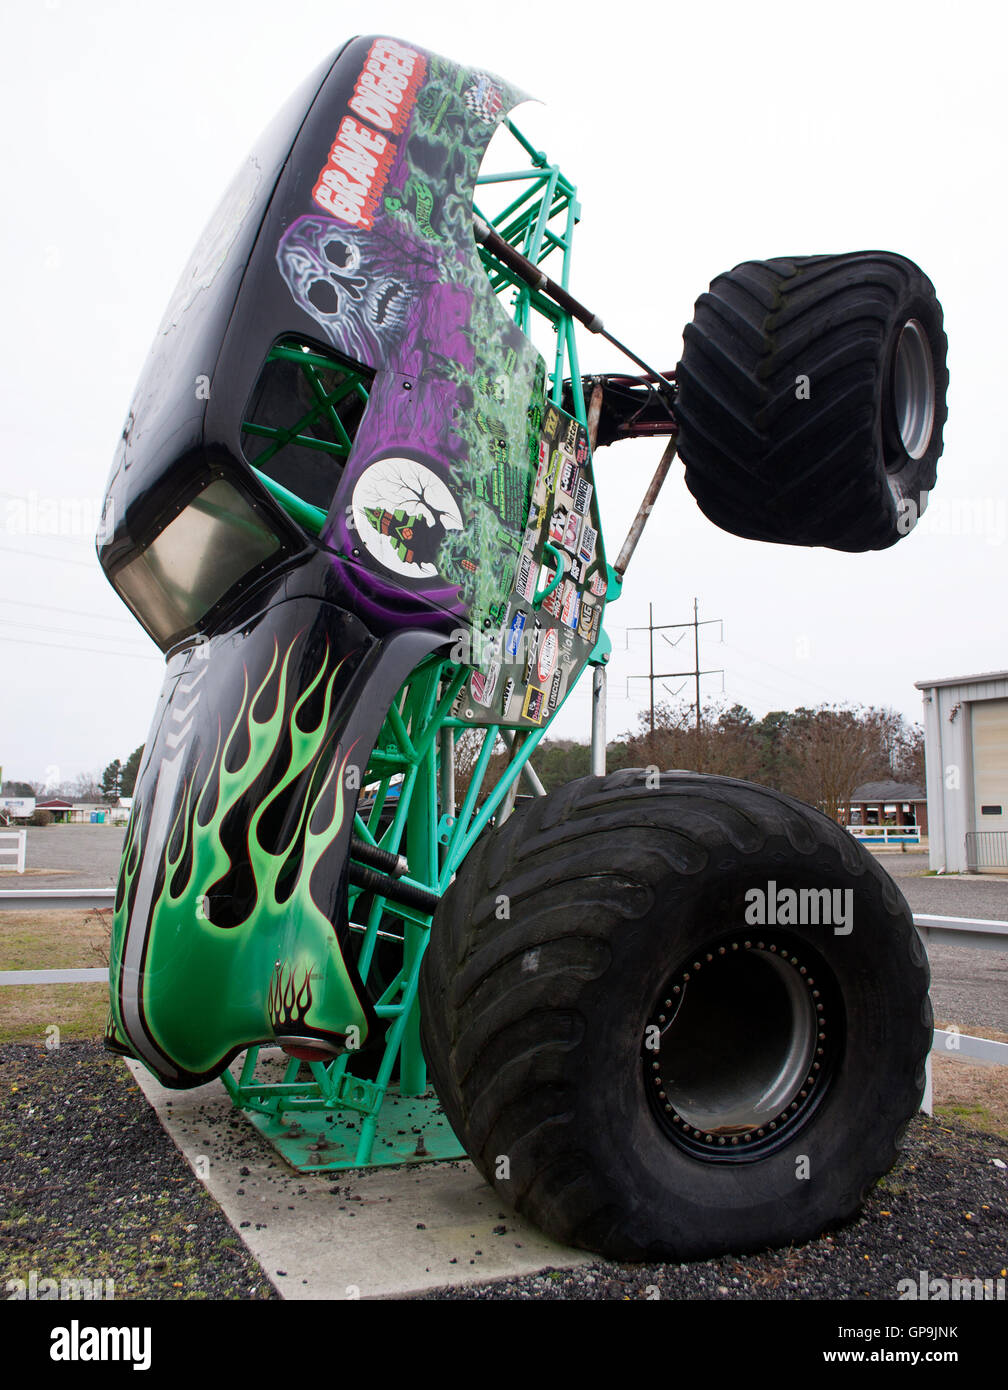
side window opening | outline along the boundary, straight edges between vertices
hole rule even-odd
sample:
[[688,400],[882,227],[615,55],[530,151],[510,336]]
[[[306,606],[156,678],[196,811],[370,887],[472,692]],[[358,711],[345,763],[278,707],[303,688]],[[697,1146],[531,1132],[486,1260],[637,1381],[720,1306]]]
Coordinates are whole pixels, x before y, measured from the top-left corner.
[[283,339],[270,349],[250,397],[242,427],[241,442],[246,461],[278,502],[302,527],[317,535],[321,531],[366,406],[374,373],[368,368],[296,339]]

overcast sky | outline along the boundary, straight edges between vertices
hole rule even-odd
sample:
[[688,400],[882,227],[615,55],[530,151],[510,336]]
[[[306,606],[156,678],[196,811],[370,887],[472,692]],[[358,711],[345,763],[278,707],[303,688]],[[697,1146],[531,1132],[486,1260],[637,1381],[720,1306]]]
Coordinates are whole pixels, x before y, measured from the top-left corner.
[[[659,623],[687,622],[697,595],[703,617],[725,620],[703,630],[701,665],[724,668],[724,698],[757,712],[827,701],[885,704],[920,718],[918,679],[1005,669],[1008,430],[1004,13],[992,4],[640,4],[446,3],[171,3],[5,0],[2,22],[3,264],[3,435],[0,483],[0,761],[6,778],[64,780],[124,757],[145,738],[161,677],[161,657],[108,587],[94,557],[93,532],[108,469],[141,365],[187,255],[235,168],[292,88],[353,33],[386,32],[504,76],[543,102],[518,109],[517,120],[578,185],[583,211],[570,287],[647,360],[672,368],[695,300],[716,274],[747,258],[884,248],[911,256],[933,280],[945,311],[951,380],[945,450],[930,508],[915,532],[889,551],[858,556],[749,543],[720,532],[699,513],[676,464],[606,625],[611,635],[609,737],[634,726],[647,698],[647,637],[648,601]],[[616,554],[663,444],[638,440],[598,452],[595,471],[609,553]],[[587,738],[591,681],[586,676],[552,731]],[[582,370],[624,370],[624,360],[599,338],[581,335]],[[658,670],[691,666],[690,641],[671,651],[659,640]],[[47,534],[54,505],[63,512],[63,534]],[[704,694],[721,698],[721,676],[705,678]]]

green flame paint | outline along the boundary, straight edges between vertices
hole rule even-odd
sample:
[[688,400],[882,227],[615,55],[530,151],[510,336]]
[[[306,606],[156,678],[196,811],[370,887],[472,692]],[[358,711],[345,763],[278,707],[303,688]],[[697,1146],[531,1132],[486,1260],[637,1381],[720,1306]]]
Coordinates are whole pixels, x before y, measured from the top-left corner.
[[[163,883],[152,913],[143,984],[144,1014],[152,1037],[166,1054],[190,1074],[210,1073],[233,1049],[274,1036],[269,1011],[270,986],[279,962],[285,971],[310,981],[310,1007],[300,1022],[309,1030],[341,1035],[354,1025],[366,1036],[366,1022],[346,970],[332,924],[310,895],[311,874],[346,822],[345,772],[351,751],[332,750],[328,733],[335,685],[343,662],[329,670],[329,653],[287,714],[288,678],[294,642],[288,647],[277,675],[279,653],[275,642],[272,662],[250,698],[247,668],[239,710],[223,742],[219,735],[208,773],[197,791],[199,764],[180,789],[176,816],[165,845],[147,847],[164,859]],[[255,887],[252,905],[242,920],[225,928],[214,924],[206,900],[239,857],[226,847],[222,830],[225,819],[275,759],[284,732],[291,742],[287,766],[249,818],[245,848]],[[121,902],[113,935],[112,1003],[115,1026],[123,1031],[116,997],[130,889],[142,858],[137,819],[130,827],[122,861]],[[284,844],[272,850],[262,844],[259,833],[264,815],[296,780],[306,774],[307,791],[290,817],[295,823]],[[302,730],[297,719],[321,683],[325,687],[321,713],[314,727]],[[260,719],[255,712],[274,676],[278,687],[272,712]],[[241,731],[247,736],[248,751],[238,767],[227,766]],[[287,875],[282,901],[277,890],[285,866],[292,859],[297,866],[292,889]],[[192,858],[184,882],[175,889],[174,880],[188,855]],[[212,815],[201,825],[201,816],[217,794]]]

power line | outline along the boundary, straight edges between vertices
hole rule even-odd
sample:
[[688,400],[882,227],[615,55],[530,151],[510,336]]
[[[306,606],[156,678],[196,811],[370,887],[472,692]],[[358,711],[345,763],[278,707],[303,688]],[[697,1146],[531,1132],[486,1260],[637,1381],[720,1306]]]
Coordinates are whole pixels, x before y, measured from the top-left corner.
[[739,655],[756,662],[803,685],[810,685],[826,694],[831,695],[836,694],[823,686],[807,678],[804,674],[793,670],[789,671],[739,647],[736,643],[726,643],[730,650],[734,649]]
[[87,562],[60,555],[48,555],[42,552],[16,547],[0,546],[0,554],[24,555],[34,558],[39,558],[47,561],[75,565],[96,572],[99,568],[97,558],[92,562]]
[[71,615],[88,617],[101,621],[121,623],[137,629],[138,625],[134,619],[127,619],[117,614],[106,615],[84,610],[78,610],[61,606],[43,604],[9,598],[0,594],[0,602],[21,606]]
[[10,619],[0,619],[0,626],[6,627],[11,626],[28,629],[36,632],[52,633],[75,636],[85,636],[112,643],[126,643],[136,640],[127,636],[118,637],[113,634],[83,632],[77,628],[65,628],[37,623],[33,621],[22,621]]
[[[700,676],[708,674],[724,674],[723,668],[710,668],[702,670],[699,664],[699,627],[717,623],[721,626],[723,642],[723,619],[698,620],[698,600],[694,598],[694,616],[692,622],[655,625],[653,621],[653,604],[649,603],[649,624],[645,627],[626,628],[626,632],[641,630],[649,631],[649,675],[630,675],[628,679],[648,679],[650,686],[650,732],[654,733],[655,722],[654,715],[655,708],[654,689],[655,681],[693,675],[695,682],[695,708],[696,728],[698,739],[701,725]],[[654,631],[660,631],[684,629],[693,627],[695,660],[693,668],[683,671],[656,673],[654,667]]]
[[135,659],[149,661],[156,660],[160,662],[163,658],[150,655],[79,646],[72,644],[40,642],[24,639],[19,639],[0,635],[0,643],[4,643],[51,648],[58,650],[68,650],[88,652],[117,659]]

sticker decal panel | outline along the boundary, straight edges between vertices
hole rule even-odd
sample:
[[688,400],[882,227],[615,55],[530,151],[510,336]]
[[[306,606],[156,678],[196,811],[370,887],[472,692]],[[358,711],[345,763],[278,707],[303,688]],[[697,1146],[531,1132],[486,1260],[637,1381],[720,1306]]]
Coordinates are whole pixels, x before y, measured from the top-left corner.
[[[544,412],[539,441],[534,453],[538,466],[518,564],[503,620],[475,650],[482,683],[472,682],[485,696],[475,707],[460,696],[452,712],[476,725],[500,722],[516,727],[537,728],[552,716],[578,678],[600,637],[608,573],[600,538],[598,511],[586,430],[551,403]],[[546,594],[556,577],[558,558],[562,572],[559,582]],[[576,536],[576,555],[568,543]]]

